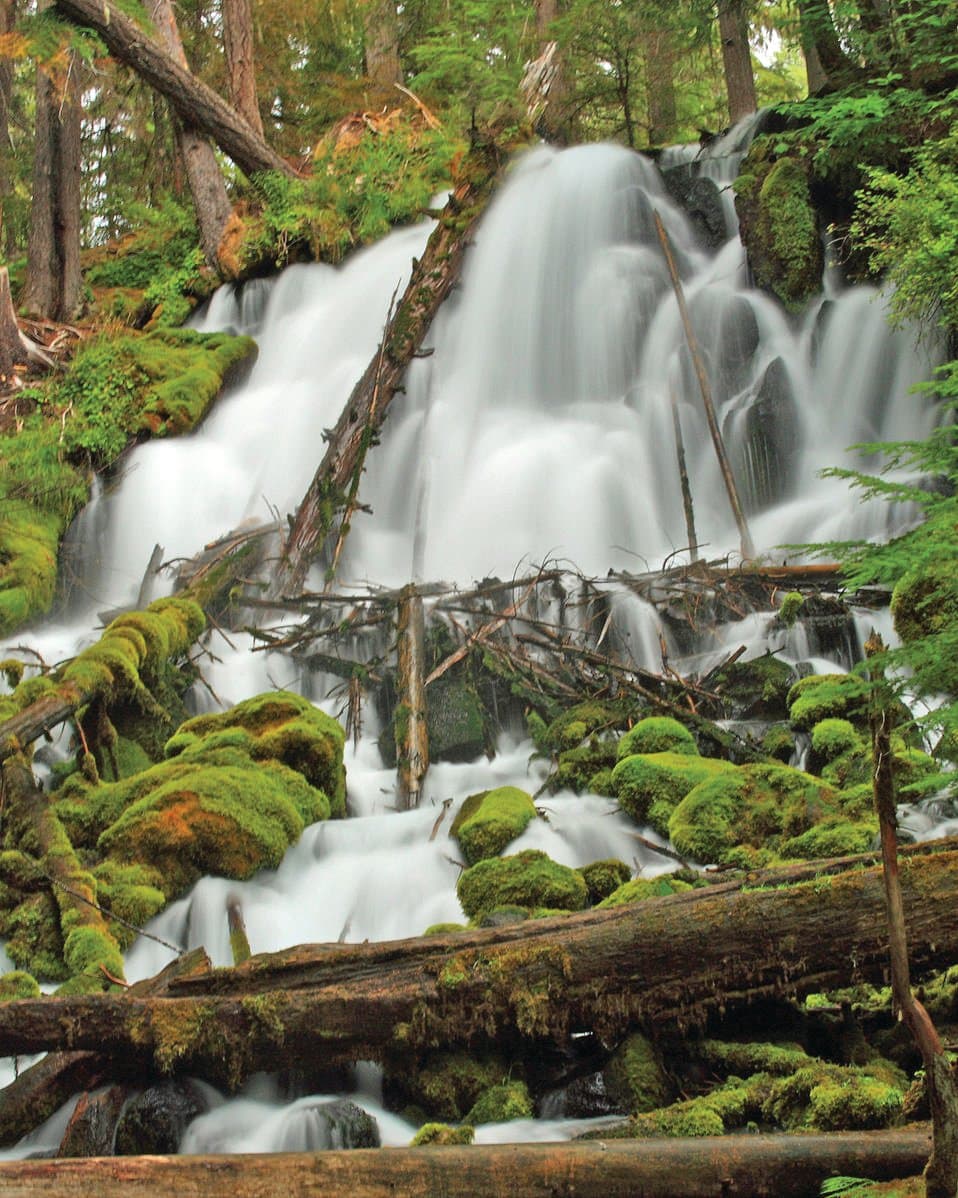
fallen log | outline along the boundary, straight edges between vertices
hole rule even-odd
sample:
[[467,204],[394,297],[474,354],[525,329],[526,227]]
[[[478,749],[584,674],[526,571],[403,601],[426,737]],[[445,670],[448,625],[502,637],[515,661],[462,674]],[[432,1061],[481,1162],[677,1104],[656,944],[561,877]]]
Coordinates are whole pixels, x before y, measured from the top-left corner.
[[[365,1059],[395,1062],[429,1047],[566,1043],[572,1033],[587,1031],[612,1044],[632,1027],[680,1031],[703,1026],[712,1014],[743,1009],[754,1002],[883,978],[887,967],[887,937],[881,869],[874,866],[827,873],[787,886],[795,871],[772,871],[754,876],[748,889],[739,881],[615,908],[488,929],[375,944],[305,946],[252,958],[240,967],[172,982],[166,998],[109,995],[12,1001],[0,1006],[0,1055],[93,1048],[159,1071],[190,1073],[233,1087],[256,1069],[274,1069],[308,1058],[329,1065]],[[917,970],[948,966],[958,959],[958,848],[950,841],[908,856],[902,882],[913,967]]]
[[[130,1062],[127,1067],[121,1060],[110,1060],[94,1051],[51,1053],[19,1074],[15,1080],[0,1091],[0,1145],[12,1144],[41,1124],[78,1092],[88,1091],[110,1082],[142,1078],[139,1062]],[[204,950],[195,949],[177,959],[154,977],[135,984],[129,988],[128,994],[159,995],[167,992],[171,980],[189,973],[207,971],[212,967]]]
[[293,177],[296,172],[256,134],[241,115],[226,101],[171,56],[145,31],[123,13],[117,5],[101,0],[56,0],[56,10],[73,23],[92,29],[100,36],[112,55],[129,67],[150,86],[163,95],[186,125],[208,136],[248,175],[264,171],[274,171]]
[[310,563],[317,557],[331,531],[336,513],[347,509],[351,492],[354,504],[357,476],[387,414],[392,398],[400,388],[405,371],[442,303],[458,278],[464,251],[491,192],[500,164],[499,152],[493,140],[477,137],[461,168],[460,181],[444,207],[421,260],[415,261],[408,285],[384,331],[382,343],[349,398],[334,428],[328,434],[329,445],[293,520],[282,553],[273,589],[276,595],[300,592]]
[[511,1198],[515,1195],[578,1198],[705,1198],[716,1196],[810,1198],[827,1178],[837,1175],[863,1175],[881,1181],[920,1173],[930,1143],[925,1127],[887,1131],[808,1135],[745,1135],[708,1138],[356,1150],[234,1156],[89,1158],[52,1161],[34,1160],[0,1163],[0,1186],[6,1198],[88,1197],[127,1198],[138,1195],[175,1194],[180,1198],[249,1198],[275,1192],[322,1198],[330,1194],[349,1194],[354,1198],[392,1198],[396,1195],[468,1194],[473,1198]]

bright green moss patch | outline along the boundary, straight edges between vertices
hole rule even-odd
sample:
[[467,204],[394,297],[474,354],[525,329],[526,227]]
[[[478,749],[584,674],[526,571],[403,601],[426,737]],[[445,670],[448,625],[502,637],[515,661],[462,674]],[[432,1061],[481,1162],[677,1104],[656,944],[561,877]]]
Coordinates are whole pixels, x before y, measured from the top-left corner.
[[655,754],[668,752],[690,756],[698,756],[698,749],[694,736],[678,721],[670,717],[652,716],[641,720],[621,737],[617,746],[616,757],[618,761],[635,754]]
[[25,623],[34,615],[47,611],[52,603],[56,578],[57,548],[64,524],[56,515],[38,509],[5,493],[7,488],[0,481],[0,634],[6,634]]
[[457,885],[457,894],[465,912],[471,919],[478,920],[496,908],[512,904],[525,908],[548,907],[566,911],[583,910],[587,904],[588,894],[586,884],[580,872],[552,861],[545,853],[537,850],[527,850],[513,856],[484,860],[463,872]]
[[666,1076],[660,1056],[651,1042],[641,1033],[636,1032],[629,1036],[616,1050],[603,1072],[607,1092],[616,1105],[633,1114],[650,1111],[665,1106],[673,1093]]
[[426,1145],[467,1145],[473,1142],[475,1134],[475,1129],[467,1124],[456,1126],[439,1123],[427,1123],[420,1128],[410,1143],[411,1148]]
[[849,751],[861,751],[864,747],[864,738],[847,719],[828,718],[817,722],[812,731],[812,748],[826,763]]
[[585,880],[588,891],[589,901],[594,905],[607,897],[631,879],[631,868],[623,861],[616,859],[606,859],[591,863],[581,868],[580,872]]
[[106,912],[111,933],[123,949],[130,948],[136,936],[136,929],[141,928],[166,905],[166,897],[162,888],[163,883],[159,871],[147,866],[118,863],[108,859],[94,869],[98,900]]
[[693,756],[683,753],[663,752],[654,754],[634,755],[621,759],[612,773],[612,785],[621,807],[636,821],[643,824],[648,823],[661,834],[668,835],[668,822],[673,810],[695,786],[709,778],[734,772],[736,767],[723,760]]
[[799,728],[810,731],[822,720],[831,718],[848,719],[863,719],[866,713],[867,687],[865,683],[853,675],[829,674],[825,675],[811,675],[801,679],[791,687],[788,697],[790,719]]
[[39,983],[30,973],[22,970],[14,970],[0,975],[0,1002],[22,999],[27,999],[39,997],[41,993]]
[[300,696],[284,691],[275,691],[249,699],[220,714],[199,716],[184,723],[167,745],[167,755],[172,758],[229,746],[240,748],[254,761],[278,761],[302,775],[311,786],[323,791],[329,799],[330,814],[337,818],[345,815],[345,771],[343,765],[344,732],[338,722]]
[[637,705],[632,700],[587,700],[572,707],[560,714],[545,729],[538,729],[537,746],[543,751],[556,753],[577,747],[587,737],[597,739],[627,727],[629,723],[638,713]]
[[534,1114],[534,1106],[526,1084],[521,1081],[508,1081],[491,1087],[482,1093],[466,1116],[466,1122],[471,1125],[504,1122],[516,1119],[532,1118]]
[[597,740],[560,752],[555,774],[549,784],[551,790],[570,789],[577,793],[588,791],[601,792],[596,790],[596,784],[603,786],[602,777],[611,778],[611,772],[616,760],[615,743],[605,740]]
[[836,816],[827,818],[797,837],[786,840],[781,846],[781,856],[815,859],[864,853],[874,848],[878,834],[877,820],[854,822]]
[[506,1062],[498,1057],[473,1056],[462,1051],[432,1053],[419,1063],[415,1069],[395,1080],[404,1094],[434,1119],[460,1121],[475,1103],[481,1094],[507,1081],[510,1070]]
[[662,897],[691,890],[692,886],[689,882],[667,875],[656,878],[648,879],[636,878],[621,885],[597,905],[602,910],[645,900],[651,898]]
[[699,861],[723,863],[730,849],[743,845],[778,851],[783,840],[792,840],[838,809],[837,795],[819,779],[787,766],[770,764],[744,766],[701,783],[692,790],[675,809],[669,821],[669,834],[678,852]]
[[18,968],[27,970],[42,980],[64,981],[68,972],[63,959],[63,942],[58,908],[49,892],[44,891],[27,897],[3,919],[3,932],[7,937],[5,948],[10,958]]
[[498,855],[509,843],[520,835],[537,814],[530,795],[518,788],[506,786],[470,796],[459,810],[451,828],[451,835],[457,838],[469,864],[473,865],[481,860]]

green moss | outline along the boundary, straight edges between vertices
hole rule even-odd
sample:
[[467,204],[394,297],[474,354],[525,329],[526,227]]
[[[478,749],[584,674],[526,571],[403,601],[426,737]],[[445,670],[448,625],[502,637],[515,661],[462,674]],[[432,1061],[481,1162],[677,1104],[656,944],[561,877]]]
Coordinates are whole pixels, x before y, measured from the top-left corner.
[[767,651],[764,655],[744,661],[740,660],[720,668],[710,681],[710,688],[721,696],[727,715],[736,718],[772,720],[783,719],[787,716],[786,700],[789,689],[796,679],[795,668]]
[[30,973],[22,970],[14,970],[0,975],[0,1002],[39,997],[41,993],[39,983]]
[[791,728],[785,723],[776,723],[766,729],[761,741],[761,750],[769,757],[788,765],[795,754],[796,744],[796,737]]
[[428,926],[423,933],[424,936],[438,935],[468,930],[468,925],[460,923],[450,922],[441,922]]
[[616,760],[620,761],[635,754],[656,754],[668,752],[688,756],[698,756],[698,748],[694,737],[682,724],[670,717],[655,716],[644,718],[622,736],[617,745]]
[[826,1131],[845,1130],[851,1131],[887,1127],[900,1115],[906,1080],[903,1074],[888,1062],[875,1062],[866,1067],[843,1066],[814,1061],[789,1076],[776,1080],[763,1100],[763,1115],[789,1131],[800,1128]]
[[542,906],[568,911],[582,910],[587,904],[587,888],[581,873],[553,861],[544,853],[537,850],[526,850],[517,855],[481,861],[462,873],[457,885],[457,894],[465,912],[471,919],[479,919],[497,907],[513,904],[531,909]]
[[783,841],[797,837],[828,815],[835,814],[838,808],[836,792],[812,776],[784,765],[749,765],[700,783],[676,807],[669,822],[669,834],[678,852],[697,860],[723,863],[729,850],[745,845],[778,851]]
[[456,1126],[440,1123],[427,1123],[420,1128],[410,1143],[411,1148],[426,1145],[467,1145],[473,1142],[475,1134],[475,1129],[467,1124]]
[[817,722],[812,731],[811,741],[813,749],[826,763],[849,751],[862,751],[865,746],[863,737],[847,719],[830,718]]
[[593,781],[598,773],[607,774],[611,780],[611,772],[616,760],[615,745],[609,741],[594,741],[560,753],[555,774],[550,780],[550,790],[569,789],[579,793],[594,790]]
[[877,821],[851,822],[838,816],[825,819],[799,836],[785,841],[781,846],[782,856],[814,859],[865,853],[874,848],[878,833]]
[[616,1050],[603,1072],[607,1093],[617,1106],[634,1114],[654,1110],[667,1104],[672,1094],[660,1057],[652,1043],[640,1033],[636,1032],[629,1036]]
[[732,1074],[741,1077],[747,1077],[757,1073],[763,1073],[772,1076],[789,1076],[810,1063],[811,1057],[797,1044],[727,1041],[706,1039],[695,1046],[695,1055],[709,1068],[724,1076]]
[[71,975],[85,974],[92,976],[102,986],[104,971],[117,978],[122,978],[124,966],[122,956],[114,941],[98,928],[91,926],[82,926],[72,929],[65,938],[63,953],[67,967]]
[[576,747],[587,737],[600,738],[628,725],[638,712],[636,702],[628,700],[602,701],[598,700],[589,700],[575,705],[552,720],[545,732],[541,734],[542,746],[547,751],[558,752]]
[[658,878],[646,879],[638,878],[625,882],[597,905],[601,909],[607,909],[645,900],[688,891],[693,888],[690,883],[667,875]]
[[606,898],[631,879],[631,868],[623,861],[616,859],[606,859],[587,864],[580,871],[587,885],[589,902],[595,904]]
[[513,840],[519,836],[536,816],[536,809],[529,794],[514,787],[500,787],[468,797],[458,812],[451,829],[451,835],[457,838],[467,860],[472,865],[483,859],[496,856]]
[[158,870],[140,865],[123,864],[109,859],[94,868],[98,900],[107,913],[111,933],[123,949],[130,948],[139,930],[167,904]]
[[778,612],[778,619],[787,628],[793,627],[801,612],[804,602],[804,596],[801,592],[793,591],[785,594],[780,601]]
[[5,884],[20,892],[29,892],[41,889],[46,883],[41,867],[35,858],[19,850],[11,849],[0,852],[0,876]]
[[8,937],[5,947],[10,958],[17,967],[27,970],[41,980],[64,981],[68,972],[63,957],[63,944],[58,907],[47,890],[28,897],[13,910],[5,921]]
[[788,696],[790,720],[799,728],[810,731],[821,721],[828,718],[846,718],[852,720],[863,720],[866,714],[867,687],[861,680],[852,675],[827,674],[823,675],[811,675],[801,679],[791,687]]
[[612,784],[621,807],[640,824],[649,823],[661,834],[668,834],[668,821],[675,807],[698,784],[709,778],[735,771],[736,767],[725,761],[669,752],[626,757],[617,764],[612,775]]
[[418,1063],[417,1067],[394,1080],[406,1097],[419,1106],[430,1116],[442,1120],[460,1121],[482,1093],[508,1080],[510,1071],[505,1061],[495,1056],[491,1057],[456,1051],[430,1054]]
[[534,1106],[526,1084],[521,1081],[508,1081],[491,1087],[482,1093],[466,1116],[466,1122],[471,1125],[505,1122],[517,1119],[533,1118]]

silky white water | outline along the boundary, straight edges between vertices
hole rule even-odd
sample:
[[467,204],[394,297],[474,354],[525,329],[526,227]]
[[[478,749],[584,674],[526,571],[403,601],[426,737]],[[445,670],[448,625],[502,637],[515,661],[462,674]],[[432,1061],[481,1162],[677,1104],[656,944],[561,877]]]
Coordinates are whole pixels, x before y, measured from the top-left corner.
[[[799,319],[749,287],[744,252],[736,237],[714,254],[703,250],[649,161],[615,146],[591,146],[558,153],[541,147],[523,156],[479,227],[458,292],[444,307],[428,339],[429,354],[415,361],[367,465],[360,496],[374,514],[355,516],[338,574],[339,586],[509,577],[533,563],[564,561],[600,578],[610,569],[642,571],[687,548],[670,403],[678,404],[702,553],[708,557],[738,554],[739,540],[708,435],[684,334],[651,214],[658,211],[672,242],[757,550],[781,559],[783,544],[885,534],[896,515],[883,505],[863,506],[843,481],[818,479],[822,467],[852,463],[844,449],[855,442],[925,435],[932,411],[908,389],[931,372],[934,355],[887,328],[882,300],[871,289],[831,290]],[[376,348],[392,298],[430,234],[427,223],[395,234],[338,268],[294,266],[275,281],[217,293],[200,327],[251,330],[261,351],[251,377],[192,436],[143,446],[129,457],[120,481],[94,501],[79,534],[84,594],[71,619],[28,634],[48,662],[60,660],[95,635],[91,613],[133,603],[155,543],[168,559],[195,554],[206,542],[249,520],[261,522],[294,510],[324,452],[323,438]],[[217,964],[229,961],[225,902],[239,897],[254,953],[309,941],[384,939],[418,934],[432,923],[463,918],[454,889],[461,864],[447,831],[456,807],[470,793],[506,782],[535,793],[544,775],[529,742],[503,741],[496,756],[465,765],[433,764],[419,811],[395,813],[395,775],[381,766],[369,715],[366,737],[347,754],[349,820],[310,827],[277,870],[242,884],[207,878],[150,925],[150,932],[182,949],[203,945]],[[538,801],[549,821],[537,821],[512,848],[537,847],[568,865],[617,856],[648,876],[672,864],[642,847],[610,799],[562,794]],[[279,1149],[300,1134],[289,1130],[313,1099],[286,1106],[266,1081],[232,1103],[220,1103],[187,1134],[189,1151]],[[296,665],[277,654],[251,653],[247,636],[212,637],[198,704],[231,703],[268,688],[301,686]],[[610,582],[617,644],[641,667],[660,666],[659,629],[651,608]],[[768,645],[769,617],[755,616],[704,643],[695,668],[707,668],[735,643],[761,653]],[[130,980],[155,973],[174,951],[142,937],[127,956]],[[413,1131],[378,1107],[366,1073],[365,1103],[379,1118],[384,1142],[406,1142]],[[479,1135],[568,1135],[568,1124],[511,1127]],[[813,648],[795,639],[779,647],[789,660],[814,658]],[[710,171],[726,185],[735,170],[727,163]]]

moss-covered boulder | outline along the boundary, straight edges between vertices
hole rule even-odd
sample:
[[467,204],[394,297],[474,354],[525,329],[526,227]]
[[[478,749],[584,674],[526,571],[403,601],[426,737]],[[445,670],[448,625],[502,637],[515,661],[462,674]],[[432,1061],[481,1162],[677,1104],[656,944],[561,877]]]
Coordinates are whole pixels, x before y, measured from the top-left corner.
[[783,841],[798,837],[825,817],[839,811],[836,793],[820,779],[788,766],[770,764],[743,766],[700,783],[677,805],[669,821],[669,834],[677,850],[684,855],[703,862],[724,862],[729,851],[740,845],[777,850]]
[[456,1126],[432,1122],[424,1125],[418,1130],[410,1143],[410,1147],[416,1147],[426,1145],[467,1145],[473,1142],[475,1134],[475,1129],[467,1124]]
[[485,1123],[495,1123],[521,1119],[532,1118],[534,1114],[534,1106],[527,1086],[524,1081],[512,1080],[493,1086],[482,1093],[466,1116],[466,1123],[473,1126]]
[[597,904],[599,908],[605,909],[688,891],[693,888],[692,883],[672,875],[664,875],[659,877],[650,879],[636,878],[623,883]]
[[468,862],[471,866],[484,859],[498,856],[509,843],[520,835],[537,814],[531,796],[518,788],[506,786],[475,794],[466,799],[453,822],[450,834],[457,839]]
[[850,1131],[882,1128],[894,1123],[900,1114],[907,1082],[903,1074],[889,1062],[877,1060],[864,1067],[844,1066],[814,1061],[789,1076],[776,1080],[766,1093],[762,1107],[764,1116],[787,1130],[806,1129],[825,1131]]
[[630,880],[632,871],[625,862],[615,858],[596,861],[582,867],[580,871],[586,883],[589,900],[593,905],[600,902]]
[[635,754],[653,754],[669,752],[689,756],[698,756],[698,749],[694,736],[686,727],[671,717],[653,716],[641,720],[621,737],[617,745],[616,760],[620,761]]
[[662,835],[668,835],[668,824],[674,809],[695,786],[709,778],[735,771],[736,767],[724,760],[671,752],[636,754],[619,760],[612,774],[612,787],[621,807],[639,824],[649,824]]
[[12,970],[0,975],[0,1002],[34,998],[39,997],[41,992],[39,984],[32,974],[22,970]]
[[390,1101],[415,1105],[429,1117],[438,1120],[460,1122],[482,1093],[507,1081],[511,1072],[509,1063],[500,1057],[454,1051],[433,1053],[417,1062],[415,1067],[398,1074],[387,1074],[386,1085]]
[[859,722],[866,719],[867,685],[854,675],[824,674],[806,676],[792,686],[787,697],[790,719],[795,726],[803,730],[810,731],[822,720],[836,718]]
[[496,908],[513,905],[533,910],[544,907],[564,911],[578,911],[587,907],[588,895],[586,884],[580,872],[552,861],[545,853],[537,850],[526,850],[513,856],[483,860],[462,873],[456,888],[464,911],[471,920],[478,920]]
[[[904,644],[912,645],[928,637],[940,637],[942,632],[958,625],[958,585],[949,564],[927,566],[919,572],[911,572],[898,581],[892,595],[891,608],[895,629]],[[929,689],[934,687],[949,695],[958,694],[958,667],[950,654],[938,654],[937,664],[929,657],[924,658],[922,665],[923,676]]]
[[793,666],[781,660],[769,651],[763,655],[746,661],[739,660],[725,666],[710,678],[709,688],[721,696],[727,714],[730,718],[741,719],[782,720],[787,718],[787,698],[790,687],[797,681],[797,674]]
[[760,286],[777,296],[787,308],[796,312],[820,289],[824,260],[818,221],[809,190],[808,169],[804,162],[794,157],[775,158],[766,140],[760,139],[743,163],[741,173],[735,182],[736,204],[742,236],[756,280]]
[[652,1043],[641,1033],[636,1032],[629,1036],[615,1051],[603,1071],[606,1090],[610,1098],[618,1108],[632,1114],[654,1110],[668,1104],[673,1095],[660,1055]]
[[549,783],[551,790],[569,789],[577,793],[587,792],[604,793],[596,788],[605,785],[604,779],[609,776],[617,760],[615,743],[608,740],[594,740],[560,753],[555,772]]
[[542,721],[534,725],[533,734],[540,751],[556,753],[579,746],[587,737],[599,739],[627,727],[638,714],[638,705],[632,700],[596,700],[590,699],[571,707],[552,720],[547,726],[542,726]]

